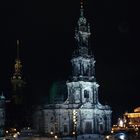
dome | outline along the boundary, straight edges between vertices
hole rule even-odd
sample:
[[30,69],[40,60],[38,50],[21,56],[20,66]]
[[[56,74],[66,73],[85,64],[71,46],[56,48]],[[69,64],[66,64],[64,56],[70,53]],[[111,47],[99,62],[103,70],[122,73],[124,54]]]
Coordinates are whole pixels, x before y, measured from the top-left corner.
[[140,107],[138,107],[134,109],[135,114],[136,113],[140,113]]

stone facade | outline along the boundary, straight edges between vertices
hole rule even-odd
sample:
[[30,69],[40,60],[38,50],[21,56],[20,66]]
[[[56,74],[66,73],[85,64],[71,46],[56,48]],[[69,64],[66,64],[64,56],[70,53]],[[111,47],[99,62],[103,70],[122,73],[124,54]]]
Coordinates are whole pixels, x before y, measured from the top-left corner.
[[85,134],[102,134],[109,133],[111,129],[111,116],[112,112],[109,106],[100,104],[98,98],[98,91],[99,85],[96,81],[95,74],[95,61],[94,57],[89,49],[90,27],[86,19],[83,14],[83,9],[81,6],[80,12],[80,16],[78,22],[78,26],[75,32],[75,37],[77,44],[77,48],[74,52],[71,60],[72,66],[72,75],[70,79],[66,82],[68,93],[67,99],[64,103],[60,104],[54,103],[56,104],[48,104],[43,106],[39,106],[36,110],[34,114],[34,125],[37,130],[46,134],[51,135],[57,134],[63,136],[77,135],[77,136]]
[[0,137],[4,135],[5,119],[5,98],[2,94],[0,97]]

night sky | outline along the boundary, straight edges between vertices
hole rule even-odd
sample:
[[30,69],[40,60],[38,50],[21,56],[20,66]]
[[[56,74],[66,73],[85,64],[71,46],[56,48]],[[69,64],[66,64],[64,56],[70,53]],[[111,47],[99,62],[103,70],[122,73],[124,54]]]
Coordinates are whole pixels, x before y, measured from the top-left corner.
[[[79,9],[80,7],[79,0],[51,0],[43,1],[24,0],[20,1],[5,1],[0,4],[1,14],[0,21],[0,91],[3,91],[8,99],[11,95],[10,79],[12,75],[16,53],[16,41],[17,39],[21,40],[20,55],[23,66],[23,73],[27,83],[28,90],[26,94],[29,94],[29,98],[42,98],[47,100],[51,85],[56,81],[66,81],[71,73],[71,65],[70,61],[72,53],[75,48],[74,32],[79,15]],[[131,15],[130,14],[128,0],[119,0],[115,1],[109,0],[86,0],[84,5],[85,9],[85,16],[90,24],[91,26],[91,47],[96,60],[96,78],[98,83],[100,84],[99,97],[100,102],[104,104],[107,103],[113,108],[113,117],[118,117],[124,113],[124,111],[131,111],[136,107],[140,106],[140,90],[139,86],[140,80],[140,72],[139,51],[138,38],[136,34],[137,26],[135,23],[136,10],[132,10]],[[134,25],[133,29],[130,23],[130,18]]]

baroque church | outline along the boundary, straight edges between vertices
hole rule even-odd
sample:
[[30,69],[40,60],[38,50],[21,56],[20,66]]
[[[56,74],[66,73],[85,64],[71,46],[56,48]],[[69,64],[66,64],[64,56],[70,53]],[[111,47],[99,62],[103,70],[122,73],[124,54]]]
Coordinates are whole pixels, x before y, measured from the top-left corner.
[[90,30],[90,26],[87,20],[84,16],[84,12],[83,5],[81,5],[80,12],[80,16],[77,23],[77,27],[75,31],[75,39],[77,43],[77,47],[74,52],[71,59],[72,67],[72,75],[70,79],[66,81],[67,90],[68,92],[67,99],[62,103],[46,104],[42,106],[38,106],[35,111],[33,116],[34,122],[34,126],[39,132],[49,136],[51,135],[64,136],[71,136],[73,135],[78,136],[86,134],[91,134],[102,135],[111,132],[111,116],[112,112],[111,108],[107,105],[103,105],[99,103],[98,96],[98,91],[99,85],[96,80],[95,75],[95,59],[91,52],[89,48],[89,41],[91,33]]

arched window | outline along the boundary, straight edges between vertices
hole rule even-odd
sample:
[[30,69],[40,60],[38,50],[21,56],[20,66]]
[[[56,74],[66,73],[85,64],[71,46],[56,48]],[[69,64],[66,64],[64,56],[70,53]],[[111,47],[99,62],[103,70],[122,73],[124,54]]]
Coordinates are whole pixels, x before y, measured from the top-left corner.
[[64,133],[67,133],[68,132],[68,128],[66,124],[64,124]]
[[85,90],[84,91],[84,98],[89,98],[89,91]]
[[104,124],[99,124],[99,132],[102,133],[103,133],[104,130],[103,125]]
[[91,121],[87,121],[85,124],[85,133],[90,134],[92,133],[92,122]]

